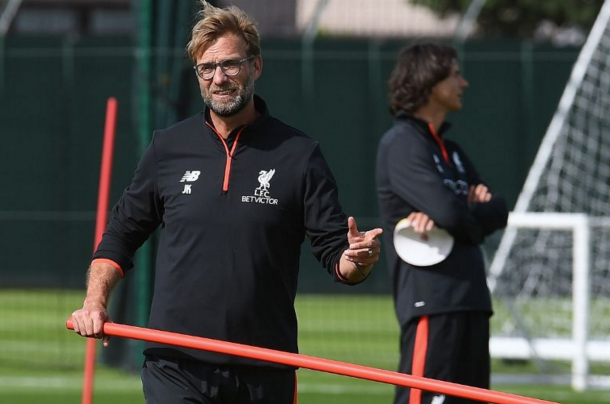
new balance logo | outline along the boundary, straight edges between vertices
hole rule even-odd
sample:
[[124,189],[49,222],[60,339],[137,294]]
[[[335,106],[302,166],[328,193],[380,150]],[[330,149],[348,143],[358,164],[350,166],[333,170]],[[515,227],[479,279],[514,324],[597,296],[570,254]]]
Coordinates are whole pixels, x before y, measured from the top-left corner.
[[[181,180],[180,181],[181,183],[186,182],[196,182],[199,177],[201,172],[199,171],[186,171]],[[191,194],[192,192],[192,184],[185,184],[183,189],[182,194]]]
[[199,171],[186,171],[181,180],[179,181],[182,182],[193,182],[197,180],[198,179],[201,172]]

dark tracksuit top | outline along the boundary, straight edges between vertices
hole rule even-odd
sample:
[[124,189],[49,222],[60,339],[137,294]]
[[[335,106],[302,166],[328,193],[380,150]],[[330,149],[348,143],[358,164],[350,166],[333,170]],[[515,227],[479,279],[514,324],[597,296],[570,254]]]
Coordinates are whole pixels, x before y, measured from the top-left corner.
[[[255,96],[255,106],[262,116],[251,125],[235,129],[226,143],[205,120],[207,110],[164,130],[155,131],[151,144],[140,161],[132,181],[113,210],[108,227],[94,257],[113,260],[126,270],[132,267],[132,258],[136,250],[158,226],[162,226],[156,262],[154,292],[149,322],[151,328],[293,352],[297,352],[297,320],[294,309],[301,245],[307,234],[314,255],[338,281],[348,283],[336,270],[342,253],[347,247],[347,218],[339,203],[337,186],[318,144],[301,132],[271,117],[263,100]],[[144,352],[161,356],[200,360],[217,364],[254,364],[273,366],[265,363],[196,350],[176,348],[148,343]]]
[[[483,183],[472,163],[456,143],[448,140],[440,141],[450,124],[444,124],[440,129],[437,141],[427,123],[404,112],[396,113],[393,127],[386,132],[380,141],[377,158],[377,191],[386,242],[388,246],[385,250],[392,279],[396,310],[400,324],[404,326],[414,317],[463,311],[479,311],[492,313],[492,305],[487,283],[483,256],[479,245],[483,242],[485,236],[506,225],[508,210],[503,199],[494,195],[490,202],[467,204],[469,186]],[[427,267],[419,267],[408,264],[400,259],[393,246],[393,232],[397,222],[417,211],[425,213],[432,219],[437,227],[447,230],[454,238],[454,247],[446,259],[440,263]],[[447,162],[440,144],[444,144]]]

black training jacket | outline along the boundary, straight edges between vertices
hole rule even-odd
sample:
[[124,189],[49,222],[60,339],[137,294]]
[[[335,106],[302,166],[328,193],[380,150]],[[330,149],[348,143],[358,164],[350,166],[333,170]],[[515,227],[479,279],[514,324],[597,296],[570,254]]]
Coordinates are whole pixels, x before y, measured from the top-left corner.
[[[339,282],[349,283],[339,277],[336,270],[341,254],[347,247],[347,219],[339,203],[337,185],[317,143],[301,132],[271,117],[263,100],[255,96],[255,106],[262,116],[250,126],[237,128],[225,142],[206,121],[207,112],[200,113],[164,130],[155,131],[152,142],[139,163],[132,182],[114,208],[107,229],[94,257],[112,259],[126,271],[133,266],[132,261],[135,252],[158,226],[162,226],[156,261],[154,293],[149,322],[151,328],[293,352],[297,352],[297,320],[293,305],[297,288],[300,251],[305,235],[309,238],[313,254]],[[220,364],[265,364],[203,351],[175,348],[148,343],[145,353],[199,360]]]
[[[506,225],[508,210],[503,199],[494,195],[490,202],[469,204],[467,200],[469,186],[483,183],[471,161],[455,142],[443,140],[449,162],[445,161],[442,151],[426,122],[400,111],[395,118],[393,127],[386,132],[380,141],[377,157],[377,190],[379,206],[383,224],[386,256],[392,280],[397,315],[402,325],[418,316],[461,311],[479,311],[492,312],[491,300],[486,280],[485,266],[480,245],[486,236]],[[400,259],[393,246],[393,232],[397,222],[415,211],[424,212],[434,221],[435,225],[448,231],[454,238],[454,247],[448,257],[440,263],[429,267],[419,267],[408,264]],[[439,138],[450,126],[445,123],[439,130]]]

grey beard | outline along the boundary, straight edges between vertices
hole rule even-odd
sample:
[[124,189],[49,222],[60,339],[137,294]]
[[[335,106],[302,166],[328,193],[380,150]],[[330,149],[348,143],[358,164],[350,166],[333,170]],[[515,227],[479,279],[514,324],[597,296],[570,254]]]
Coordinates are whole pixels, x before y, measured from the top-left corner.
[[219,116],[226,117],[232,116],[236,114],[242,110],[247,104],[243,99],[242,95],[238,95],[232,102],[222,104],[214,102],[211,98],[207,98],[203,95],[204,102],[210,110],[212,110],[215,114]]
[[243,91],[238,94],[235,99],[227,103],[218,103],[214,102],[211,96],[207,97],[206,96],[203,89],[201,89],[201,95],[206,106],[217,115],[223,117],[229,117],[235,115],[245,108],[248,103],[252,98],[254,93],[254,85],[253,81],[250,77],[248,81],[243,87]]

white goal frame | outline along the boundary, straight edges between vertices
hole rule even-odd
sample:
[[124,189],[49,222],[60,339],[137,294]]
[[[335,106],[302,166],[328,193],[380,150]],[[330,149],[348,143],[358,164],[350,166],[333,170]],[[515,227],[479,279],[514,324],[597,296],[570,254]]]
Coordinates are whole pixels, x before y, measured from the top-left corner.
[[[596,227],[610,227],[610,217],[590,217],[581,213],[515,212],[510,212],[507,231],[515,231],[519,228],[540,229],[569,230],[573,232],[572,313],[572,339],[532,339],[509,337],[492,337],[490,341],[490,352],[493,358],[518,359],[530,359],[534,358],[556,360],[568,360],[572,362],[571,383],[575,390],[582,391],[592,384],[589,380],[589,361],[610,361],[610,340],[596,341],[589,339],[590,280],[591,255],[591,228]],[[604,385],[610,382],[602,381]]]
[[[543,359],[572,360],[571,382],[574,389],[581,391],[590,386],[589,365],[590,360],[610,361],[610,338],[603,341],[591,341],[589,333],[590,280],[590,271],[592,263],[591,242],[598,242],[591,239],[592,229],[596,227],[610,227],[610,217],[594,217],[581,213],[531,212],[538,209],[530,206],[552,153],[568,117],[595,53],[605,37],[610,25],[610,0],[606,0],[603,5],[574,66],[570,77],[556,111],[544,137],[514,209],[509,218],[508,226],[495,253],[489,270],[488,283],[493,295],[518,235],[518,228],[558,230],[569,230],[573,232],[572,311],[571,339],[539,339],[526,337],[528,333],[524,331],[525,338],[504,338],[492,336],[490,348],[493,357],[524,359]],[[604,386],[610,386],[610,381],[603,381]],[[518,323],[518,313],[512,313]],[[605,216],[610,213],[602,212]]]

